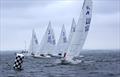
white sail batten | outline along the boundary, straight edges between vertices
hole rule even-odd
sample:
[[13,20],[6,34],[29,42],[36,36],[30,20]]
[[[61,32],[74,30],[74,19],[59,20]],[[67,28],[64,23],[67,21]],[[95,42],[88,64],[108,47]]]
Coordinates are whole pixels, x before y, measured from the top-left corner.
[[40,48],[40,54],[50,54],[54,52],[56,42],[55,37],[54,31],[53,30],[51,26],[51,22],[49,22],[47,29],[44,35],[40,45],[41,45]]
[[28,50],[29,51],[28,54],[31,54],[29,55],[34,54],[40,49],[38,49],[39,47],[38,48],[39,45],[36,35],[35,31],[33,29],[32,34],[32,38],[30,44],[30,46]]
[[84,5],[83,3],[82,11],[81,11],[79,19],[75,29],[76,29],[71,39],[71,40],[68,50],[66,59],[71,60],[75,57],[78,56],[79,56],[81,50],[85,42],[89,29],[92,15],[92,0],[84,0]]

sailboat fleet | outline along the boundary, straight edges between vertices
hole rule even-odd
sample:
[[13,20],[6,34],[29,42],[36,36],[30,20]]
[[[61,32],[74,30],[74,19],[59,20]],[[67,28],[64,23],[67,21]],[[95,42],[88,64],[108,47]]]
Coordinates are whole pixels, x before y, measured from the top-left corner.
[[91,21],[92,15],[92,0],[84,0],[84,1],[77,24],[75,22],[74,18],[73,18],[70,32],[68,38],[66,36],[66,32],[64,24],[63,24],[61,32],[59,39],[57,43],[56,42],[54,31],[52,28],[50,20],[48,26],[44,35],[40,43],[40,45],[38,42],[35,31],[33,29],[32,33],[32,37],[30,45],[28,52],[28,54],[34,57],[45,58],[57,57],[61,58],[61,63],[78,63],[82,61],[74,58],[77,57],[78,57],[87,37]]

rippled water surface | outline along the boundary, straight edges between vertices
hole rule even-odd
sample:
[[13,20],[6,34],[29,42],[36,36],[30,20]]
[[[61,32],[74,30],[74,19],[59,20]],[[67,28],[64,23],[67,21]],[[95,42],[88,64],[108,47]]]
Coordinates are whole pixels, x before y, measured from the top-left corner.
[[64,65],[56,64],[56,59],[41,59],[29,57],[25,57],[24,59],[23,66],[23,70],[19,71],[17,71],[13,69],[13,65],[15,58],[15,57],[14,53],[9,53],[5,52],[0,54],[0,77],[120,77],[120,51],[108,51],[108,50],[103,52],[102,50],[91,51],[91,50],[89,51],[87,51],[80,53],[85,56],[83,57],[85,58],[81,58],[86,62],[80,64],[74,65]]

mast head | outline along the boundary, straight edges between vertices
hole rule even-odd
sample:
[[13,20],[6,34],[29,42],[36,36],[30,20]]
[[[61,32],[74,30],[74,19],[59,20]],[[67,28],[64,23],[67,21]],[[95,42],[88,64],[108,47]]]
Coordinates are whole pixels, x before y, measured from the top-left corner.
[[62,30],[66,31],[65,30],[65,27],[63,23]]
[[51,21],[49,21],[49,25],[51,25]]
[[72,21],[73,22],[75,22],[74,17]]
[[73,18],[72,22],[72,26],[75,26],[76,24],[74,18]]
[[51,21],[49,21],[47,29],[49,29],[47,30],[51,29]]
[[92,4],[92,0],[84,0],[84,2],[82,8],[83,9],[85,9],[83,8],[87,6],[85,5],[91,5]]

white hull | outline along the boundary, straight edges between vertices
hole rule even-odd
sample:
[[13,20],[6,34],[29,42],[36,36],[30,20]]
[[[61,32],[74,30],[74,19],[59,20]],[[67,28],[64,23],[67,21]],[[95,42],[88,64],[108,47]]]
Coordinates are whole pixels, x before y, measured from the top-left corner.
[[42,56],[40,55],[35,55],[32,57],[37,58],[46,59],[47,58],[51,58],[51,56],[47,55]]
[[57,55],[56,55],[51,55],[52,58],[59,58],[60,59],[64,57]]
[[83,62],[82,60],[77,60],[79,59],[75,60],[72,60],[68,61],[70,60],[65,60],[63,57],[60,62],[60,64],[64,65],[75,64],[79,64]]

